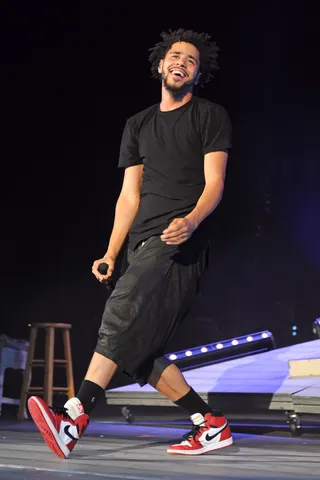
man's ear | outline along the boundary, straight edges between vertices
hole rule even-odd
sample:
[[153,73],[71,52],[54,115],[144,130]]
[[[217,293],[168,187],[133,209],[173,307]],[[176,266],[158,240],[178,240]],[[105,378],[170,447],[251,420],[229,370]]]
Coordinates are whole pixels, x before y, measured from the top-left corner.
[[163,62],[162,58],[159,63],[158,69],[158,73],[161,74],[162,72]]

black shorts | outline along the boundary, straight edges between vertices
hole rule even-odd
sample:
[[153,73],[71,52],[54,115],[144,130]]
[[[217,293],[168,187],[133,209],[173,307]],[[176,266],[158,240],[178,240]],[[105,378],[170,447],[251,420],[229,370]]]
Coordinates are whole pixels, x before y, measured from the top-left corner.
[[146,384],[153,369],[155,360],[159,358],[158,364],[166,365],[163,359],[166,344],[188,312],[192,301],[197,292],[200,278],[208,263],[209,248],[208,243],[200,249],[195,248],[190,240],[179,246],[168,245],[161,241],[160,236],[153,236],[141,244],[132,252],[128,251],[128,268],[118,281],[112,293],[106,303],[99,332],[99,338],[95,351],[115,362],[121,369],[142,386]]

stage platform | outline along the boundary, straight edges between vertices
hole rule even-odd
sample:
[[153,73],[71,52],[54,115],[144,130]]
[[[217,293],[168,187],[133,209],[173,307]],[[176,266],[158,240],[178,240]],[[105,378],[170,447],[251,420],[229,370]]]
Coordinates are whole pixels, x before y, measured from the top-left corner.
[[[181,441],[184,433],[190,430],[191,422],[181,410],[173,406],[148,386],[143,388],[134,385],[107,391],[107,402],[114,404],[106,406],[104,402],[100,402],[83,437],[67,460],[58,459],[48,448],[31,420],[0,419],[0,480],[62,479],[66,478],[92,480],[98,478],[132,480],[176,480],[180,479],[251,480],[297,480],[318,479],[320,468],[320,424],[318,415],[309,415],[305,412],[320,413],[320,378],[288,378],[288,360],[316,357],[320,350],[319,340],[192,370],[185,372],[188,382],[210,403],[218,401],[224,406],[229,401],[234,411],[248,411],[250,415],[239,413],[228,416],[235,443],[227,448],[197,457],[171,456],[166,453],[167,446]],[[299,438],[292,438],[284,416],[278,411],[286,408],[305,413],[304,422]],[[135,414],[134,423],[128,425],[121,414],[120,405],[130,406]],[[261,414],[263,406],[280,420],[273,425],[268,414]],[[255,420],[248,421],[255,411]]]
[[[264,413],[268,411],[287,411],[294,431],[298,416],[302,414],[320,414],[320,377],[309,376],[290,378],[289,361],[300,359],[309,359],[320,358],[320,339],[308,342],[245,357],[226,361],[190,370],[184,372],[186,380],[201,396],[210,406],[219,406],[227,413]],[[106,391],[106,401],[108,405],[130,406],[134,412],[134,406],[172,406],[172,403],[148,385],[141,388],[137,383]]]
[[82,479],[87,480],[101,479],[118,480],[239,480],[296,480],[319,479],[320,463],[320,436],[311,434],[296,438],[274,432],[262,435],[251,433],[241,433],[237,427],[233,427],[234,444],[227,448],[198,457],[172,456],[166,453],[167,446],[182,441],[182,435],[190,428],[165,427],[159,422],[151,426],[131,425],[107,417],[108,410],[105,406],[106,422],[92,421],[89,425],[87,431],[67,460],[59,459],[48,449],[32,421],[21,422],[0,420],[0,480]]

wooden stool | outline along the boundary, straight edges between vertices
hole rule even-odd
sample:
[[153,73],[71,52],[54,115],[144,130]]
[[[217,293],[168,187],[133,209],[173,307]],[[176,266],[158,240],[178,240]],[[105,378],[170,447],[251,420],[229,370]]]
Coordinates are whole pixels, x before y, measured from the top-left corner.
[[[45,402],[50,406],[52,406],[53,392],[66,392],[69,399],[75,396],[74,387],[72,363],[70,340],[70,333],[71,325],[60,323],[35,323],[30,325],[31,328],[26,366],[23,379],[23,383],[20,400],[18,416],[18,420],[23,420],[26,402],[29,393],[36,394],[43,394]],[[59,387],[53,386],[53,382],[54,364],[66,365],[67,387]],[[44,329],[46,333],[45,348],[45,359],[34,359],[34,354],[36,343],[37,333],[39,328]],[[64,359],[54,359],[54,351],[55,329],[61,329],[62,331],[64,346]],[[44,366],[44,387],[40,387],[30,386],[32,367]]]

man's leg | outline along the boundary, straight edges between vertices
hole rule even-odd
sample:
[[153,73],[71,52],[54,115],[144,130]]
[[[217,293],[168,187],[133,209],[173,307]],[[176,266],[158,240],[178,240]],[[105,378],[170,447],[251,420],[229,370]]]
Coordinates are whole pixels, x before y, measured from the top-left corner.
[[175,402],[188,393],[190,389],[190,387],[185,380],[181,372],[176,365],[172,364],[162,372],[160,377],[158,373],[152,372],[148,380],[149,384],[151,385],[162,394],[173,402]]
[[96,352],[95,351],[92,358],[85,377],[78,392],[75,397],[67,401],[64,406],[68,411],[68,413],[74,420],[79,413],[78,406],[80,401],[86,414],[89,415],[99,399],[103,397],[105,390],[115,373],[118,367],[116,363],[102,355]]
[[153,386],[158,391],[178,406],[190,416],[196,413],[200,413],[204,416],[208,413],[213,413],[217,416],[223,413],[219,410],[212,410],[208,405],[187,383],[182,373],[176,365],[172,364],[165,369],[160,375],[156,370],[152,372],[148,380],[149,384]]
[[85,380],[93,382],[100,386],[104,391],[115,373],[118,367],[113,361],[96,352],[93,355],[93,356],[87,371],[85,378]]

